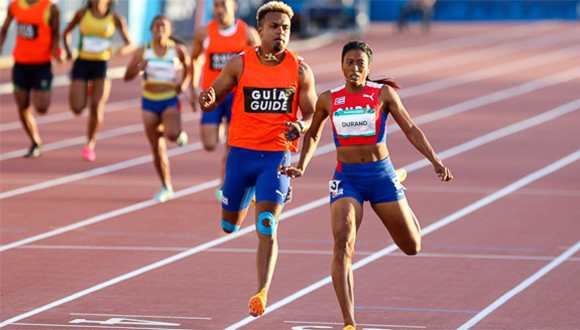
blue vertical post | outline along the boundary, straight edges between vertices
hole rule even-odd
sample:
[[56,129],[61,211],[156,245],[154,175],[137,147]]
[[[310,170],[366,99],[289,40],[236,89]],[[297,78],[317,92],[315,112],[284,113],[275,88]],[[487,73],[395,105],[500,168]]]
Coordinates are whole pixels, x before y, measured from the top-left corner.
[[129,0],[129,5],[128,24],[131,35],[136,45],[141,45],[147,40],[151,38],[150,26],[154,17],[162,12],[163,0],[149,0],[145,1],[141,0]]

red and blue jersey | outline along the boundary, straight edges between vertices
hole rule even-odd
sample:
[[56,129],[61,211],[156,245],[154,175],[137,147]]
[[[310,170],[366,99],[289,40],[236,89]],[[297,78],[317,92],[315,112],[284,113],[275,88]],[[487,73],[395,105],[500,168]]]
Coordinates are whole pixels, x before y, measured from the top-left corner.
[[387,114],[383,113],[380,108],[380,104],[378,99],[382,84],[367,81],[367,84],[362,92],[355,94],[348,93],[344,85],[335,89],[331,90],[332,96],[332,105],[331,120],[333,129],[335,145],[340,146],[369,144],[386,143],[386,130]]

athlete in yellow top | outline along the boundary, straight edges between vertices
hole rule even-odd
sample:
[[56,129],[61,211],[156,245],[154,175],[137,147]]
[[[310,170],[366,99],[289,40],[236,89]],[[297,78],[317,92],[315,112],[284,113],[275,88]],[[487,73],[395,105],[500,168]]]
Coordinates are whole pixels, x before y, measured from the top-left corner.
[[[111,0],[88,0],[83,8],[77,12],[63,33],[63,41],[68,60],[72,60],[72,54],[69,47],[71,40],[71,33],[74,28],[79,25],[81,35],[79,47],[79,55],[74,63],[72,71],[72,81],[70,89],[69,100],[72,111],[78,115],[88,105],[90,112],[87,135],[87,143],[82,152],[82,157],[89,161],[96,160],[95,151],[96,135],[103,121],[103,114],[104,106],[108,99],[111,86],[107,76],[107,64],[112,55],[111,44],[110,40],[117,28],[125,44],[115,52],[118,57],[131,52],[134,48],[130,38],[126,20],[121,14],[114,12],[115,1]],[[89,82],[92,82],[92,97],[89,104],[88,100],[88,92]]]

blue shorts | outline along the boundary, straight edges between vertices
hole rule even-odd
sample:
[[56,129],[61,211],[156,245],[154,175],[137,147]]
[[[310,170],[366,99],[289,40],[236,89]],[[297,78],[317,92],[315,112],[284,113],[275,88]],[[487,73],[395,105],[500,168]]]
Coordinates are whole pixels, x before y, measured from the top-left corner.
[[147,111],[153,112],[157,114],[162,114],[166,109],[171,108],[177,108],[179,111],[180,107],[179,100],[177,96],[175,96],[168,99],[162,100],[152,100],[142,96],[142,110]]
[[290,153],[285,151],[259,151],[231,146],[229,151],[226,163],[226,171],[222,191],[222,209],[229,211],[239,211],[248,208],[255,192],[256,198],[256,203],[263,201],[270,201],[284,206],[289,187],[289,177],[285,175],[278,176],[278,169],[281,164],[288,166],[291,164]]
[[364,201],[368,201],[372,204],[391,202],[397,201],[405,198],[404,187],[399,180],[389,157],[376,162],[361,164],[349,164],[339,163],[335,172],[333,181],[330,182],[330,194],[331,204],[338,199],[344,197],[351,197],[356,199],[362,205]]
[[230,93],[217,107],[214,111],[210,112],[203,112],[201,122],[202,125],[207,124],[213,124],[217,125],[221,124],[224,117],[226,118],[228,123],[231,121],[231,117],[233,97],[233,93]]

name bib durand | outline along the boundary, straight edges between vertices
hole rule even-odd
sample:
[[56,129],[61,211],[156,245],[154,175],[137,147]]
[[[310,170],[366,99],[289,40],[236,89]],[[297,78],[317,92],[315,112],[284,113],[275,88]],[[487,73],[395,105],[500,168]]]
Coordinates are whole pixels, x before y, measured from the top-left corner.
[[239,53],[211,53],[209,57],[210,59],[210,66],[211,70],[221,71],[225,66],[229,60],[237,55]]
[[244,111],[247,113],[274,113],[283,114],[292,113],[295,91],[295,87],[281,88],[267,88],[245,87],[243,88],[244,98]]
[[17,35],[25,39],[36,39],[38,36],[38,26],[29,24],[22,23],[18,23],[17,26]]
[[333,121],[338,137],[341,138],[358,137],[371,136],[376,134],[376,120],[375,109],[366,109],[358,108],[360,109],[338,110],[333,113]]

